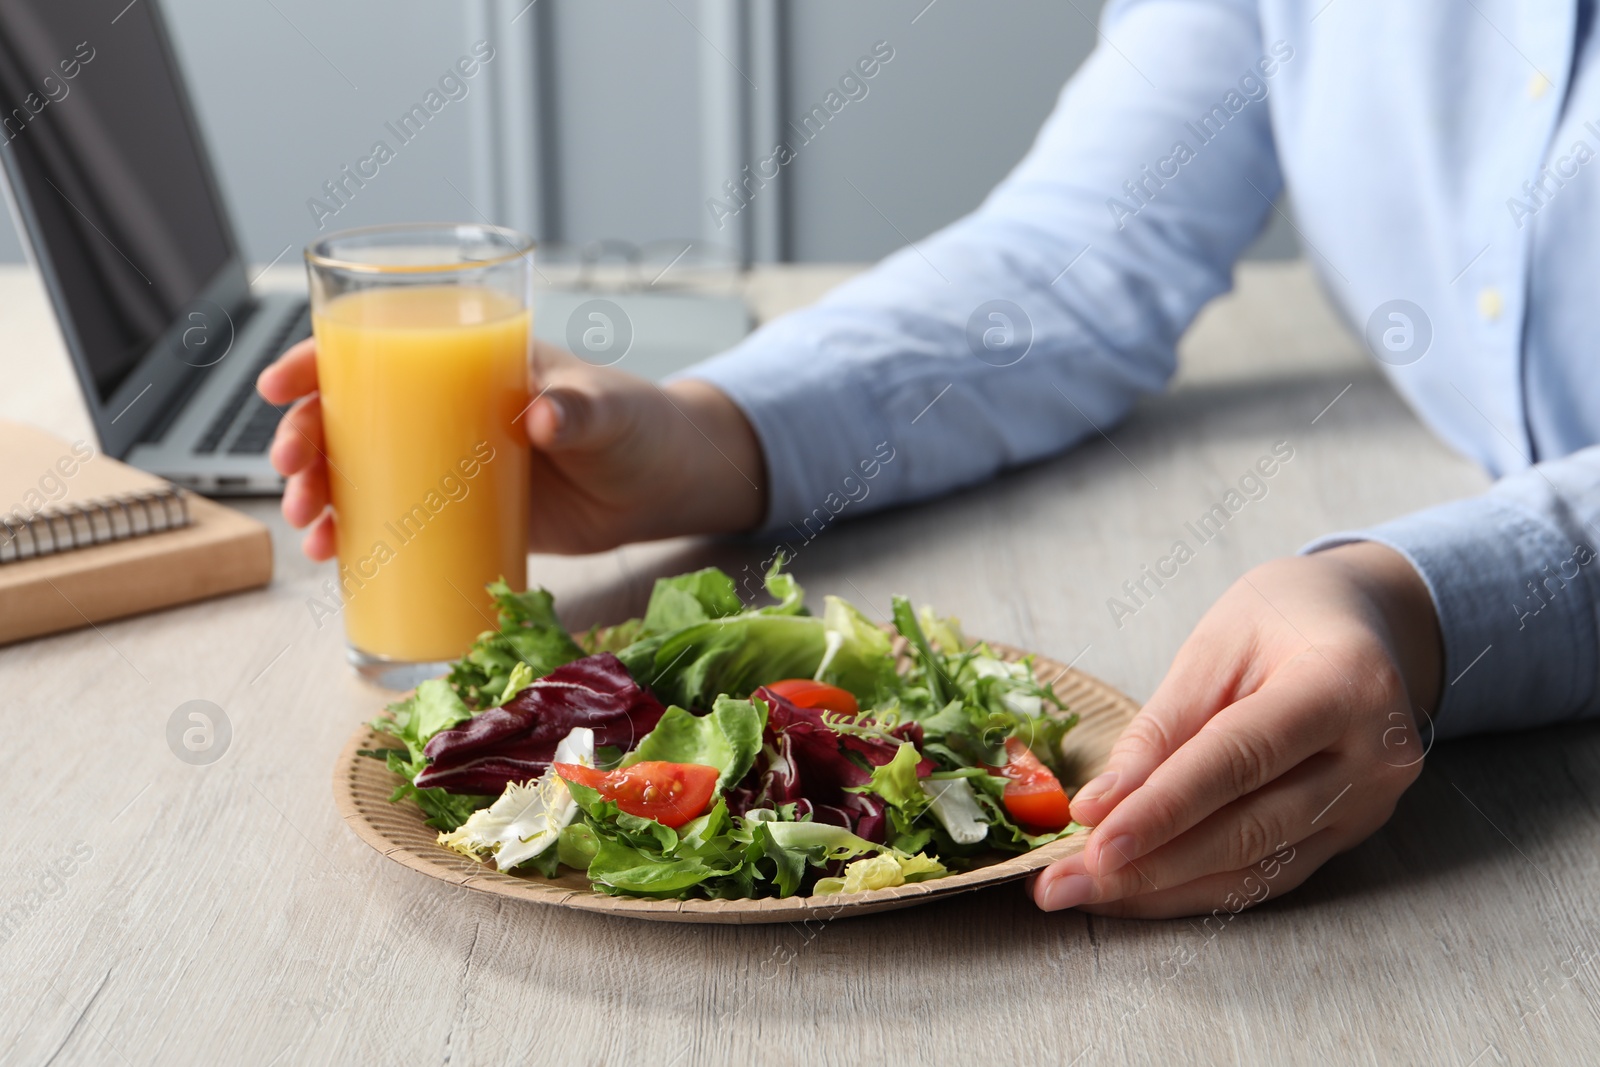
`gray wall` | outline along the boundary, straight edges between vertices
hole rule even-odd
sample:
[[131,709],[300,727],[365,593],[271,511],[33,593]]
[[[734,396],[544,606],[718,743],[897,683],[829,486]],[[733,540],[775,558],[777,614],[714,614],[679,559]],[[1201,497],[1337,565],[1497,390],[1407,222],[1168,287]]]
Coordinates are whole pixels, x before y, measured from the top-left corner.
[[[491,40],[497,55],[381,172],[323,224],[325,230],[382,221],[487,217],[565,241],[735,237],[714,225],[705,203],[738,168],[767,154],[775,129],[807,112],[876,41],[888,41],[895,56],[870,82],[866,98],[849,103],[742,215],[755,259],[872,260],[968,212],[1025,151],[1062,84],[1094,44],[1099,4],[1035,0],[895,0],[867,5],[850,0],[591,0],[360,0],[219,4],[205,0],[162,0],[248,258],[265,263],[290,247],[286,261],[319,230],[306,202],[387,134],[384,127],[420,99],[475,40]],[[1293,236],[1279,223],[1256,254],[1293,255]],[[0,230],[0,260],[22,258],[8,221]]]
[[[1027,150],[1062,86],[1096,42],[1091,25],[1073,4],[1052,0],[1003,3],[941,0],[911,23],[928,1],[867,5],[830,1],[791,5],[791,112],[800,115],[832,88],[850,63],[879,39],[891,43],[896,57],[872,80],[869,96],[851,104],[794,161],[791,194],[793,209],[792,251],[799,260],[864,260],[876,258],[904,244],[896,229],[915,240],[971,210]],[[1099,3],[1081,4],[1090,19],[1098,16]]]

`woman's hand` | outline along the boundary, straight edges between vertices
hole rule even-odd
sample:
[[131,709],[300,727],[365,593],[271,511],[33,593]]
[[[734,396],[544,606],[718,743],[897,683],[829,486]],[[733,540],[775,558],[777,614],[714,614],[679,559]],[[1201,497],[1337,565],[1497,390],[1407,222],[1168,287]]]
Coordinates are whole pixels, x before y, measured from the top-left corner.
[[1129,917],[1169,917],[1242,907],[1298,885],[1327,859],[1368,837],[1389,818],[1399,797],[1420,773],[1422,747],[1417,726],[1438,702],[1442,664],[1437,620],[1426,586],[1403,556],[1377,543],[1357,543],[1310,555],[1273,561],[1248,573],[1215,604],[1182,647],[1161,686],[1115,745],[1108,770],[1079,791],[1071,806],[1076,820],[1095,827],[1084,852],[1057,862],[1039,874],[1031,890],[1039,907]]
[[[522,419],[532,446],[531,551],[581,554],[680,534],[729,532],[755,527],[765,512],[765,469],[759,443],[751,426],[731,400],[709,384],[690,380],[662,387],[616,369],[596,367],[554,347],[536,342],[532,362],[534,399]],[[276,470],[288,477],[281,509],[292,526],[310,527],[302,547],[310,559],[323,560],[334,556],[335,544],[313,340],[292,347],[259,376],[258,391],[271,403],[297,401],[280,422],[269,456]]]

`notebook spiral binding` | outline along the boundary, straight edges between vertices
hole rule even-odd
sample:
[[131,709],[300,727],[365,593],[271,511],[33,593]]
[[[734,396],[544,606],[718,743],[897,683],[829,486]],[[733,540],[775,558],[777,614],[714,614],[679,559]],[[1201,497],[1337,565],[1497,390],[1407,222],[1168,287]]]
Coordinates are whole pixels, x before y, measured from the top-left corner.
[[123,494],[61,508],[48,508],[22,520],[16,511],[0,515],[0,565],[180,528],[190,524],[187,492],[180,487],[167,487],[158,490]]

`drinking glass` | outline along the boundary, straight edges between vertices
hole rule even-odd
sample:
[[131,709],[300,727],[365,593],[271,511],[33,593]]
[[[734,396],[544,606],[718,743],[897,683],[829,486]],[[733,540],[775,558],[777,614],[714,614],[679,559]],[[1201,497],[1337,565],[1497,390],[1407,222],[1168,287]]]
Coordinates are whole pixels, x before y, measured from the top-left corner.
[[519,419],[528,406],[534,241],[523,235],[497,226],[469,224],[402,224],[350,230],[319,239],[306,249],[326,459],[337,534],[338,580],[350,661],[370,681],[401,690],[438,674],[496,622],[486,584],[502,578],[517,592],[525,589],[530,457]]

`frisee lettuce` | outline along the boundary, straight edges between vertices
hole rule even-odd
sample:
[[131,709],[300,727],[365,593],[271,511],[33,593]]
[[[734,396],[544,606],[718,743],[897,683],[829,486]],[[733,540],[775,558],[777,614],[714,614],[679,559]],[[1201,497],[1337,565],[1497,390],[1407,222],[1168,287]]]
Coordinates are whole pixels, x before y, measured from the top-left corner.
[[895,887],[942,876],[948,871],[938,860],[921,853],[910,856],[890,851],[853,861],[846,866],[842,877],[819,878],[813,890],[817,894],[847,894]]
[[[474,811],[461,827],[438,835],[438,843],[484,863],[492,860],[498,870],[506,871],[535,858],[555,846],[564,828],[570,823],[578,810],[563,779],[551,767],[536,781],[508,784],[502,795],[486,808]],[[594,766],[594,731],[577,726],[556,746],[555,762]]]

